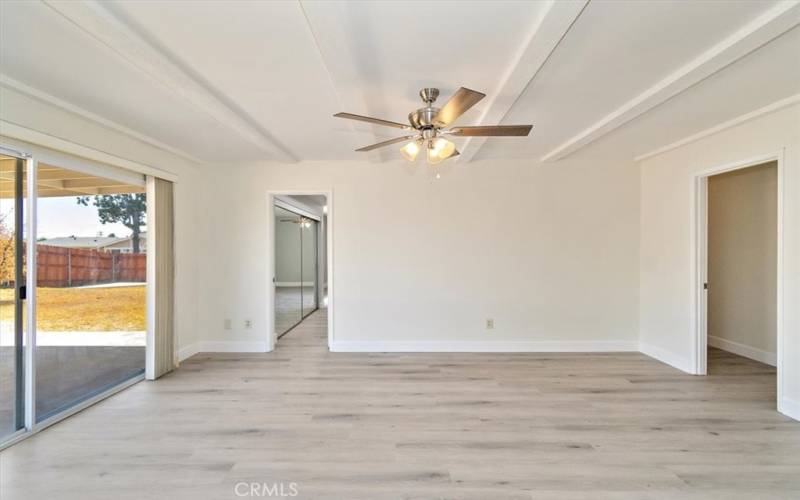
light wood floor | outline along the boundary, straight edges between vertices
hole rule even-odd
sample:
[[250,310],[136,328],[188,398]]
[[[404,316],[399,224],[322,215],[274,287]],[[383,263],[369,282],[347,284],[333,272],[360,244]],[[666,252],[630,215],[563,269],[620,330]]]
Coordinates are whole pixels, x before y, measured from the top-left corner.
[[272,354],[203,354],[193,357],[176,372],[155,383],[141,383],[9,449],[0,456],[0,496],[3,500],[68,499],[234,499],[237,482],[284,483],[296,482],[300,498],[354,499],[441,498],[485,500],[558,498],[669,499],[679,498],[774,499],[800,498],[800,424],[775,412],[774,369],[718,350],[710,350],[711,376],[694,378],[637,353],[600,354],[332,354],[325,347],[325,311],[319,311],[285,337]]

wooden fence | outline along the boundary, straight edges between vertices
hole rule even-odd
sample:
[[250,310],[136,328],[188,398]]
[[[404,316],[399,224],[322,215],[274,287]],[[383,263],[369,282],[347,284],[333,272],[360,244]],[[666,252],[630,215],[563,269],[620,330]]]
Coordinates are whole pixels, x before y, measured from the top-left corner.
[[37,244],[37,285],[47,287],[66,287],[118,282],[146,282],[146,254],[113,253],[91,249],[67,248]]

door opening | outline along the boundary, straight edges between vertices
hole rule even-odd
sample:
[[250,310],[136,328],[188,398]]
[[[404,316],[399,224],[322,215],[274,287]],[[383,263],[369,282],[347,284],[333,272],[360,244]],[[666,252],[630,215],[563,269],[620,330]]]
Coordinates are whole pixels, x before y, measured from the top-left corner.
[[782,339],[780,320],[781,296],[780,289],[781,263],[780,158],[776,156],[716,169],[698,177],[697,214],[697,373],[703,375],[723,375],[750,374],[763,381],[764,387],[777,392],[776,399],[780,402],[782,365],[780,356]]
[[[277,341],[292,332],[294,337],[327,334],[328,266],[327,233],[328,199],[326,195],[298,194],[273,195],[271,204],[272,212],[272,278],[273,339]],[[313,334],[305,331],[313,329]]]

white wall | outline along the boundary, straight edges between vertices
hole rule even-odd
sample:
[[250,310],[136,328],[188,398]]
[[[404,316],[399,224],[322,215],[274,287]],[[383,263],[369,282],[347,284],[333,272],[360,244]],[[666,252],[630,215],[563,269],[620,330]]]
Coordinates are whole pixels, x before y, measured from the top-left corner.
[[203,170],[193,163],[69,112],[0,86],[0,119],[126,159],[138,162],[177,174],[179,179],[175,186],[176,277],[176,335],[179,349],[194,345],[203,335],[198,333],[197,312],[197,290],[203,281],[202,273],[205,266],[200,264],[197,250],[200,238],[204,234],[203,219],[208,207],[198,195],[200,189],[206,182]]
[[708,180],[708,253],[707,331],[709,345],[775,366],[776,362],[777,328],[777,232],[778,185],[777,162],[773,162],[711,176]]
[[779,408],[800,419],[800,106],[795,105],[758,118],[644,161],[641,165],[641,274],[640,337],[644,351],[689,372],[694,371],[693,310],[690,300],[694,291],[692,258],[691,209],[694,199],[694,176],[707,169],[783,150],[785,158],[783,177],[783,271],[781,275],[784,305],[781,321],[784,337],[783,401],[779,401]]
[[[581,159],[541,165],[534,161],[490,161],[452,165],[442,180],[434,180],[422,161],[412,168],[404,162],[384,163],[356,162],[226,165],[213,169],[221,174],[211,181],[216,207],[208,226],[208,261],[216,263],[207,282],[216,284],[212,292],[201,299],[200,323],[211,326],[207,342],[226,342],[229,347],[258,348],[267,336],[269,324],[267,190],[333,190],[329,213],[332,226],[335,349],[414,350],[495,349],[499,350],[636,349],[638,318],[638,171],[632,161],[612,163],[591,157]],[[222,330],[225,317],[233,319],[233,331]],[[494,330],[484,330],[485,318],[495,319]],[[255,321],[253,330],[243,329],[246,318]]]

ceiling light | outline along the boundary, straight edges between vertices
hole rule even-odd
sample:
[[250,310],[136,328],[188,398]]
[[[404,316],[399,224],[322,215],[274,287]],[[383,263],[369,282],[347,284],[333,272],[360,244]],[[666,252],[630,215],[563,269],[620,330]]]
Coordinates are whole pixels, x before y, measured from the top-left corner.
[[413,162],[416,158],[420,150],[420,146],[417,141],[413,141],[408,143],[400,149],[402,156],[407,160]]
[[441,137],[444,133],[456,137],[524,137],[529,135],[532,125],[507,125],[453,126],[454,121],[484,98],[485,94],[461,86],[441,108],[433,106],[439,95],[439,88],[423,88],[419,94],[425,106],[408,114],[408,125],[398,122],[349,113],[336,113],[335,117],[401,129],[407,132],[404,136],[386,140],[355,150],[361,152],[367,152],[392,145],[405,144],[401,149],[403,156],[410,161],[414,161],[422,148],[427,147],[426,156],[430,164],[435,164],[459,154],[453,143]]
[[427,155],[427,160],[429,164],[436,164],[452,156],[455,151],[455,143],[440,137],[431,140],[428,144]]
[[329,206],[325,205],[323,207],[323,213],[326,214],[328,213],[328,207]]

